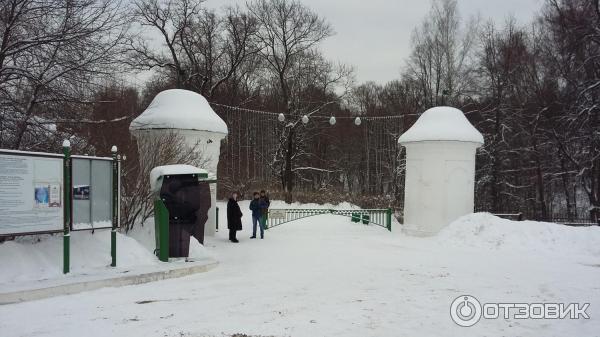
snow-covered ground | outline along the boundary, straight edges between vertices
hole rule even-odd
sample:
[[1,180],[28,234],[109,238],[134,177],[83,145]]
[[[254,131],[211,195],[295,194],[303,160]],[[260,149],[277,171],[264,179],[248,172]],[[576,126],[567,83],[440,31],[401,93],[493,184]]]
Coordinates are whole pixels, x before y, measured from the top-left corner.
[[[138,228],[129,235],[117,234],[117,269],[110,267],[111,261],[110,248],[110,229],[96,230],[93,235],[91,231],[75,231],[71,233],[70,274],[62,274],[63,248],[63,239],[62,234],[18,237],[15,241],[8,241],[0,244],[0,290],[17,287],[26,282],[33,287],[42,287],[45,281],[50,281],[54,285],[75,281],[82,276],[107,276],[127,272],[135,271],[139,269],[150,270],[154,266],[163,265],[153,253],[155,242],[151,220],[149,225]],[[190,257],[197,259],[211,257],[210,253],[193,237],[190,246]]]
[[[93,272],[110,271],[111,256],[110,251],[110,229],[97,230],[94,234],[86,231],[71,232],[71,274],[63,275],[62,270],[63,248],[63,239],[62,234],[53,236],[47,235],[18,237],[16,241],[8,241],[0,244],[0,286],[19,282],[61,278],[72,278],[82,274]],[[117,256],[118,266],[125,268],[153,265],[159,263],[155,256],[135,240],[122,234],[117,234]]]
[[[247,202],[242,202],[245,230],[238,233],[240,244],[229,243],[226,229],[206,241],[206,247],[221,263],[212,271],[183,278],[118,288],[108,288],[80,294],[10,305],[0,306],[0,336],[227,336],[237,333],[265,336],[590,336],[598,336],[600,329],[600,228],[572,228],[551,224],[505,221],[484,213],[463,217],[434,238],[414,238],[403,235],[396,223],[392,234],[383,228],[353,223],[346,218],[330,215],[309,218],[282,225],[267,231],[265,240],[249,240],[251,229]],[[458,327],[450,318],[450,304],[458,295],[471,294],[483,302],[589,302],[590,320],[482,320],[471,328]],[[220,204],[221,219],[225,219],[225,204]]]

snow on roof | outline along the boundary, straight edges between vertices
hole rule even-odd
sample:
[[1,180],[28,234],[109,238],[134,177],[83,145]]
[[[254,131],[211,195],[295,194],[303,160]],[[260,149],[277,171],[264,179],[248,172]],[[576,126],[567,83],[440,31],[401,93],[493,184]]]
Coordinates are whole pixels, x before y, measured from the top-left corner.
[[64,156],[63,154],[53,153],[38,152],[30,151],[14,150],[4,149],[0,149],[0,155],[12,155],[10,154],[19,155],[28,155],[44,157],[52,157],[63,158]]
[[151,189],[155,191],[156,184],[159,178],[163,176],[175,175],[198,174],[204,174],[208,175],[208,171],[199,168],[191,165],[181,164],[171,165],[159,166],[152,169],[150,173],[150,179]]
[[191,91],[179,89],[171,89],[160,92],[152,101],[146,110],[139,116],[133,120],[130,126],[130,130],[151,129],[179,129],[205,131],[228,134],[227,124],[215,113],[206,99],[201,95]]
[[482,134],[471,124],[460,110],[455,108],[443,106],[429,109],[423,113],[410,129],[400,136],[399,141],[400,144],[423,141],[454,141],[471,142],[480,144],[484,143]]

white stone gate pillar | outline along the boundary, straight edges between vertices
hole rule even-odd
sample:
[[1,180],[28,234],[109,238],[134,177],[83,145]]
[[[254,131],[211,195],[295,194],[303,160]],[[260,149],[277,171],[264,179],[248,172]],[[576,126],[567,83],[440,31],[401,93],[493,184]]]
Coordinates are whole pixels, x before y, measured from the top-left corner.
[[[160,92],[152,101],[146,110],[131,123],[130,128],[131,133],[135,136],[138,142],[149,142],[173,133],[177,134],[188,148],[194,150],[197,154],[197,158],[192,158],[191,162],[177,164],[189,164],[196,165],[195,161],[202,161],[202,169],[209,171],[209,176],[217,180],[217,170],[219,159],[221,142],[228,134],[227,124],[215,113],[206,99],[201,95],[191,91],[179,89],[171,89]],[[205,225],[205,235],[210,236],[215,235],[216,221],[216,184],[210,184],[211,206],[208,212],[208,219]],[[140,157],[151,154],[139,153]]]
[[411,235],[420,236],[436,235],[442,228],[459,217],[473,212],[474,208],[475,150],[483,144],[483,136],[466,118],[460,110],[449,107],[435,107],[424,112],[411,128],[399,138],[399,143],[406,148],[406,163],[404,213],[404,231]]

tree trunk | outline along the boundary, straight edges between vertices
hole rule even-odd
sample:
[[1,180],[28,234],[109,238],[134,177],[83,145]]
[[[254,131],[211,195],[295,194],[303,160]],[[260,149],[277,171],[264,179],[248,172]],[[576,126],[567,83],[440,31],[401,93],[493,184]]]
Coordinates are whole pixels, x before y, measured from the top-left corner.
[[295,129],[292,127],[290,130],[287,141],[287,150],[285,154],[285,162],[283,179],[284,181],[285,203],[291,203],[293,198],[292,194],[293,190],[293,181],[294,179],[292,169],[293,163],[292,163],[294,152],[294,147]]
[[561,158],[560,163],[561,161],[561,172],[562,170],[561,178],[565,196],[567,211],[567,216],[569,220],[572,220],[574,216],[573,208],[573,204],[571,203],[571,199],[569,191],[570,190],[569,186],[569,182],[568,175],[566,172],[567,169],[565,164],[565,160]]
[[541,165],[540,155],[538,151],[536,142],[534,140],[533,148],[535,152],[536,160],[536,179],[538,199],[538,203],[540,208],[541,214],[541,220],[547,221],[548,219],[547,205],[546,205],[544,185],[543,175],[543,171]]
[[504,212],[506,210],[502,209],[502,208],[506,207],[506,204],[502,207],[499,205],[500,201],[500,196],[499,177],[501,168],[500,166],[501,162],[499,156],[500,156],[499,145],[499,139],[501,139],[501,89],[498,89],[498,93],[496,99],[496,105],[494,117],[494,140],[492,152],[492,210]]

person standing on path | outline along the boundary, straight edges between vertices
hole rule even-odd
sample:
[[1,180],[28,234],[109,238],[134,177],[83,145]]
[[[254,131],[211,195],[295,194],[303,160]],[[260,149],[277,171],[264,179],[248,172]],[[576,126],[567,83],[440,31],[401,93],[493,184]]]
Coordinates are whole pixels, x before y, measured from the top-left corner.
[[260,194],[259,203],[261,210],[260,225],[261,223],[261,239],[264,238],[262,232],[266,227],[266,221],[267,221],[270,204],[270,201],[268,196],[265,190],[261,190]]
[[242,224],[241,219],[243,214],[241,210],[237,201],[238,196],[237,192],[234,192],[229,199],[227,206],[227,218],[229,233],[229,240],[232,242],[237,243],[239,242],[236,236],[236,232],[242,229]]
[[260,228],[261,239],[264,238],[264,228],[261,219],[262,213],[260,196],[258,192],[253,192],[253,199],[251,202],[249,207],[252,212],[252,217],[253,233],[250,239],[256,239],[257,224],[259,224]]

